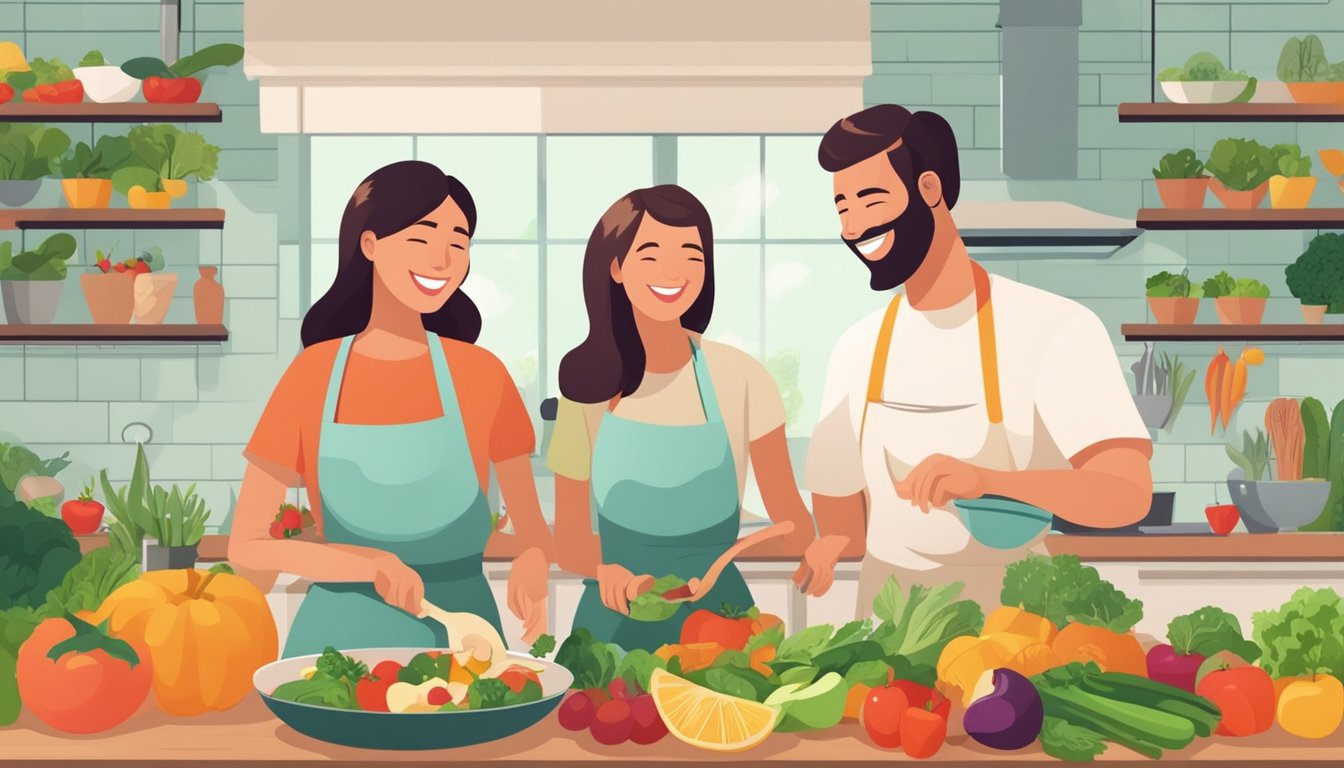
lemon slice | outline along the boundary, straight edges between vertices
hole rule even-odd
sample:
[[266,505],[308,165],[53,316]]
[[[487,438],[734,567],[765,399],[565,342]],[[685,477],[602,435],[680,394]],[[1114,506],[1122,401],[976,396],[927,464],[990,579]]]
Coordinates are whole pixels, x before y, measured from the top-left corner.
[[763,742],[772,732],[779,717],[779,710],[757,702],[717,693],[660,669],[655,669],[650,679],[650,689],[658,712],[671,733],[683,742],[702,749],[723,752],[735,752],[747,750]]

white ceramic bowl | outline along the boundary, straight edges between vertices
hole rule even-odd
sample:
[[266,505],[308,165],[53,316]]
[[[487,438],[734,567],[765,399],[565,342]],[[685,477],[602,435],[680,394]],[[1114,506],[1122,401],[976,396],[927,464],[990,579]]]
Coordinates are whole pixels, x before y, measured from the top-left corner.
[[139,91],[140,81],[126,74],[116,65],[73,68],[74,76],[82,82],[86,96],[92,101],[99,103],[118,103],[131,101]]
[[1246,89],[1247,81],[1161,81],[1162,92],[1171,102],[1190,104],[1227,103],[1235,99]]

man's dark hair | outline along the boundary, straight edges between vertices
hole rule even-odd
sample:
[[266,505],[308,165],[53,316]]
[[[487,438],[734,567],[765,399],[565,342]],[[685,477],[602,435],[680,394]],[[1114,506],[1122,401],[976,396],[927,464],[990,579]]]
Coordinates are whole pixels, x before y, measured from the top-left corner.
[[883,152],[900,140],[902,145],[885,154],[910,191],[915,191],[918,177],[926,171],[935,173],[941,181],[943,198],[950,210],[958,199],[961,181],[956,140],[951,126],[938,114],[925,111],[913,113],[899,105],[882,104],[870,107],[836,122],[822,138],[818,153],[819,165],[828,172],[837,172]]

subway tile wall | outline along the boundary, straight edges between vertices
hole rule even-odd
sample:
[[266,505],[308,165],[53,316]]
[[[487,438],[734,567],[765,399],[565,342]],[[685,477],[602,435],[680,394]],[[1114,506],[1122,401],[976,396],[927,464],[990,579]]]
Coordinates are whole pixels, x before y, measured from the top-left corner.
[[[198,127],[222,149],[219,178],[192,191],[200,204],[226,207],[229,222],[220,233],[78,233],[81,265],[93,250],[115,244],[119,254],[158,244],[181,276],[170,320],[189,321],[196,264],[219,264],[228,299],[229,344],[196,349],[0,347],[0,440],[22,440],[44,454],[69,450],[75,464],[62,475],[69,487],[105,466],[114,479],[129,476],[137,423],[154,430],[148,455],[156,481],[199,482],[219,520],[227,513],[244,466],[239,453],[271,388],[295,352],[304,297],[318,296],[335,271],[335,232],[348,194],[364,174],[385,162],[419,156],[460,176],[476,196],[482,219],[468,288],[487,318],[482,342],[505,360],[531,406],[553,392],[560,355],[581,338],[585,327],[578,277],[584,241],[606,206],[624,191],[658,181],[659,140],[654,137],[316,137],[304,173],[300,140],[258,133],[256,88],[238,68],[211,76],[207,92],[224,105],[224,123]],[[1149,98],[1149,0],[1085,0],[1081,41],[1079,179],[1066,181],[1008,181],[1000,170],[997,2],[875,2],[872,9],[874,70],[864,89],[866,103],[892,102],[939,111],[955,127],[961,147],[965,200],[1063,199],[1121,217],[1158,202],[1150,171],[1162,153],[1189,146],[1203,153],[1224,135],[1301,144],[1305,152],[1344,144],[1338,125],[1118,124],[1115,104]],[[836,240],[828,178],[815,164],[816,137],[696,137],[675,140],[675,177],[709,205],[718,237],[719,300],[709,334],[763,357],[779,378],[792,412],[791,434],[805,439],[815,419],[828,351],[839,332],[883,301],[866,290],[866,272]],[[1119,324],[1144,319],[1143,279],[1154,270],[1189,268],[1197,278],[1224,269],[1271,285],[1270,321],[1293,321],[1299,311],[1283,285],[1282,268],[1303,250],[1311,232],[1189,233],[1151,233],[1106,261],[1042,260],[992,261],[990,270],[1084,301],[1107,322],[1126,366],[1143,350],[1119,339]],[[1233,67],[1271,80],[1285,38],[1316,31],[1337,58],[1344,53],[1344,2],[1164,2],[1157,7],[1157,66],[1175,65],[1197,50],[1212,50]],[[20,42],[29,56],[58,56],[70,63],[96,47],[114,61],[158,51],[158,2],[34,2],[0,2],[0,38]],[[1177,519],[1197,520],[1229,468],[1220,435],[1210,436],[1199,382],[1174,430],[1158,434],[1154,469],[1159,488],[1177,491]],[[1270,346],[1267,364],[1251,371],[1248,400],[1232,429],[1262,423],[1264,404],[1277,395],[1315,395],[1330,407],[1344,396],[1344,364],[1334,346]],[[182,50],[241,38],[242,3],[183,0]],[[86,319],[76,280],[67,282],[60,320]],[[1202,373],[1214,346],[1168,345]],[[1337,187],[1322,177],[1314,204],[1344,205]],[[58,204],[59,187],[49,180],[38,203]]]

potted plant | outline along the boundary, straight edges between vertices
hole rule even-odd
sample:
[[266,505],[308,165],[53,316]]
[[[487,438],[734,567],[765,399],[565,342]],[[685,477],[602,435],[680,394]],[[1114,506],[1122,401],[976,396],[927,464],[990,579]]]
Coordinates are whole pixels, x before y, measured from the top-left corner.
[[1205,281],[1203,287],[1204,296],[1214,299],[1220,322],[1224,324],[1259,324],[1262,319],[1270,292],[1265,284],[1250,278],[1234,279],[1224,271]]
[[1269,192],[1272,208],[1299,209],[1306,208],[1316,185],[1317,180],[1311,173],[1312,163],[1310,158],[1302,156],[1300,146],[1293,144],[1278,144],[1271,149],[1275,157],[1278,173],[1269,179]]
[[128,269],[126,263],[112,263],[112,257],[115,245],[106,254],[101,250],[96,251],[95,270],[81,274],[81,287],[95,324],[129,324],[133,318],[134,306],[134,283],[136,274],[133,267]]
[[1216,142],[1205,165],[1214,178],[1209,183],[1210,188],[1227,209],[1257,209],[1265,197],[1268,180],[1277,170],[1275,157],[1269,148],[1253,140],[1227,138]]
[[0,204],[15,207],[27,204],[37,195],[41,187],[42,179],[52,174],[55,160],[63,154],[70,144],[69,136],[59,129],[31,123],[0,123]]
[[193,103],[199,100],[203,87],[202,79],[193,76],[216,66],[229,67],[241,61],[244,51],[242,47],[235,44],[223,43],[209,46],[179,59],[170,66],[156,57],[139,57],[125,62],[121,68],[125,74],[143,81],[143,88],[146,101],[152,103]]
[[1191,282],[1188,277],[1188,270],[1184,270],[1179,275],[1164,271],[1160,272],[1148,278],[1146,285],[1147,300],[1156,322],[1160,324],[1194,324],[1197,315],[1200,299],[1203,294],[1202,287]]
[[217,168],[220,148],[206,142],[200,133],[182,131],[169,124],[136,126],[127,134],[133,154],[125,165],[112,175],[114,187],[127,197],[131,207],[168,208],[172,199],[187,194],[187,179],[211,180]]
[[1305,252],[1285,268],[1286,283],[1291,294],[1301,302],[1305,323],[1320,324],[1325,314],[1344,314],[1344,235],[1336,233],[1322,233],[1313,238]]
[[81,103],[84,98],[84,90],[82,82],[76,78],[72,69],[56,58],[49,59],[34,58],[25,70],[11,69],[5,76],[5,82],[18,94],[22,94],[22,101],[49,104],[68,104]]
[[1302,38],[1292,37],[1284,44],[1277,67],[1277,73],[1280,80],[1285,83],[1294,100],[1299,103],[1328,104],[1344,102],[1344,62],[1331,65],[1326,57],[1321,39],[1313,34]]
[[82,142],[78,143],[61,162],[62,186],[69,208],[107,208],[110,204],[112,189],[111,175],[129,159],[131,151],[128,139],[121,136],[101,136],[92,147]]
[[91,50],[83,57],[78,66],[73,69],[73,74],[83,85],[85,94],[91,101],[99,103],[119,103],[131,101],[140,89],[140,81],[124,73],[120,66],[108,63],[100,51]]
[[194,483],[184,491],[175,484],[170,491],[156,485],[145,494],[145,504],[150,522],[143,545],[142,562],[144,571],[193,568],[198,558],[198,546],[205,532],[205,525],[210,513],[202,499],[196,495]]
[[65,233],[58,233],[49,237],[33,250],[14,254],[11,242],[0,242],[0,293],[3,297],[7,321],[14,324],[49,324],[54,320],[61,296],[63,283],[67,275],[66,261],[74,255],[76,248],[75,237]]
[[151,247],[145,249],[137,259],[122,263],[130,265],[128,269],[134,276],[134,316],[136,324],[160,324],[168,312],[178,280],[178,273],[157,271],[162,268],[163,258],[161,248]]
[[1179,209],[1203,208],[1206,194],[1209,186],[1209,178],[1204,172],[1205,168],[1204,163],[1198,159],[1193,149],[1183,149],[1177,152],[1164,155],[1153,172],[1158,192],[1165,207]]

